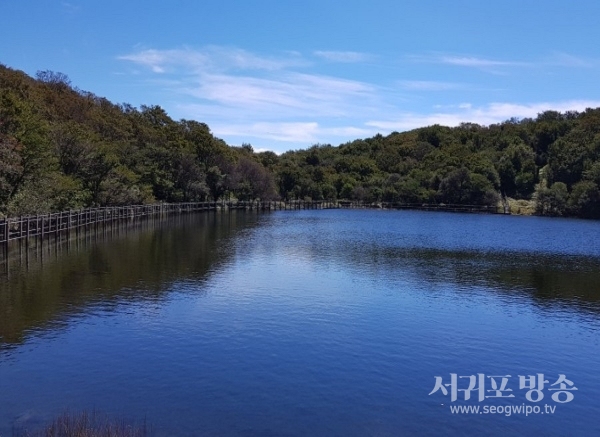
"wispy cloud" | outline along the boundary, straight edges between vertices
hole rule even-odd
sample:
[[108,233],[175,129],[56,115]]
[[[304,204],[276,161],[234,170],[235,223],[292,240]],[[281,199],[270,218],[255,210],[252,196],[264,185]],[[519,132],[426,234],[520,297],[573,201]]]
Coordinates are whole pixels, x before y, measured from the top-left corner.
[[362,101],[363,105],[373,105],[377,94],[375,88],[368,84],[331,77],[290,72],[273,77],[238,76],[229,74],[200,74],[178,91],[201,100],[204,104],[219,105],[227,108],[233,116],[238,117],[267,118],[265,119],[299,116],[312,116],[343,117],[353,110],[354,105]]
[[[365,82],[303,71],[309,64],[299,53],[286,52],[277,57],[264,57],[239,49],[212,46],[197,50],[187,48],[172,50],[145,49],[118,58],[149,69],[159,75],[149,80],[178,96],[177,112],[184,117],[206,120],[217,136],[254,138],[284,142],[301,143],[307,146],[324,138],[358,136],[372,133],[372,128],[365,129],[346,125],[324,126],[318,121],[336,119],[348,122],[356,116],[357,107],[364,114],[375,114],[385,106],[378,87]],[[169,80],[173,76],[164,74],[177,72],[177,80]]]
[[450,110],[428,114],[408,113],[402,113],[386,120],[368,121],[365,125],[388,131],[393,130],[402,131],[437,124],[453,127],[465,122],[476,123],[482,125],[489,125],[505,121],[514,117],[519,119],[526,118],[534,118],[539,114],[548,110],[553,110],[562,112],[571,111],[583,111],[587,108],[600,107],[600,100],[573,100],[567,101],[524,104],[512,103],[493,103],[479,107],[466,103],[457,105],[454,110]]
[[353,103],[360,101],[364,106],[377,95],[376,87],[367,83],[330,76],[304,73],[295,68],[306,65],[299,54],[287,53],[280,58],[264,58],[239,49],[231,49],[219,47],[210,47],[203,50],[182,49],[178,50],[145,50],[118,58],[144,66],[157,73],[178,70],[181,77],[174,88],[180,93],[200,99],[205,104],[209,103],[249,111],[256,117],[283,116],[290,109],[307,111],[311,114],[328,114],[332,116],[343,116]]
[[506,61],[502,61],[482,58],[463,56],[441,56],[437,59],[440,63],[465,67],[482,68],[502,67],[527,66],[532,65],[526,62]]
[[506,74],[506,71],[512,68],[521,68],[534,66],[535,64],[528,62],[512,60],[502,60],[476,56],[468,55],[440,54],[434,54],[430,55],[410,55],[405,58],[412,62],[423,63],[428,63],[467,68],[475,69],[490,73],[499,75]]
[[462,89],[466,85],[459,83],[446,82],[438,81],[430,81],[408,80],[398,82],[400,87],[407,90],[418,91],[442,91]]
[[600,65],[600,61],[581,57],[562,52],[558,52],[553,54],[547,62],[550,65],[573,68],[589,68]]
[[375,133],[372,128],[360,128],[352,126],[342,126],[331,128],[322,126],[317,122],[261,122],[259,123],[235,124],[228,124],[216,125],[214,128],[224,135],[239,136],[244,136],[292,143],[296,143],[300,142],[308,145],[321,142],[326,138],[332,136],[354,138],[364,137]]
[[168,68],[173,68],[183,66],[197,68],[210,65],[210,59],[203,53],[187,49],[160,50],[148,49],[131,54],[119,56],[118,59],[132,62],[149,68],[156,73],[165,73]]
[[556,66],[574,68],[588,68],[600,65],[600,60],[585,58],[567,53],[561,52],[556,52],[548,56],[529,61],[503,60],[467,55],[438,54],[430,55],[411,55],[407,58],[414,62],[429,63],[477,69],[493,73],[501,73],[511,68],[540,68]]
[[62,4],[63,10],[67,12],[69,14],[73,15],[81,11],[81,5],[76,4],[69,2],[64,1],[60,3]]
[[[527,66],[530,77],[547,70],[531,63],[482,57],[441,54],[407,58],[417,64],[411,72],[413,80],[390,78],[388,83],[377,84],[356,78],[350,64],[343,70],[344,77],[321,73],[329,70],[329,62],[360,62],[371,58],[359,52],[311,52],[306,55],[291,51],[265,55],[254,53],[235,47],[208,46],[197,49],[187,47],[166,50],[140,49],[119,57],[144,73],[135,75],[135,81],[142,81],[154,90],[161,90],[170,102],[169,112],[177,117],[201,120],[209,124],[214,133],[232,144],[251,142],[256,149],[270,148],[279,151],[310,146],[315,143],[336,144],[381,133],[407,130],[433,124],[456,126],[465,121],[487,125],[513,118],[535,117],[539,113],[549,109],[561,111],[576,110],[600,106],[600,100],[558,100],[542,103],[525,103],[514,101],[486,103],[504,95],[504,90],[516,91],[521,82],[515,75],[504,74]],[[584,67],[588,63],[576,57],[558,53],[545,59],[546,65]],[[468,68],[497,74],[466,76],[458,68]],[[379,57],[376,66],[385,66],[396,72],[404,72]]]
[[311,64],[300,55],[293,52],[286,52],[278,56],[260,56],[239,48],[212,46],[204,50],[204,54],[213,60],[213,66],[222,66],[226,68],[233,68],[243,70],[270,70],[268,71],[280,70],[292,67],[303,67]]
[[227,124],[214,126],[216,129],[224,135],[241,136],[245,135],[255,137],[287,142],[295,142],[299,141],[307,143],[315,141],[317,131],[319,127],[317,122],[273,123],[263,122],[248,124]]
[[154,73],[165,73],[179,67],[189,68],[193,71],[205,71],[214,70],[219,71],[235,69],[240,70],[264,70],[271,71],[284,69],[290,67],[299,67],[308,65],[308,62],[299,55],[292,52],[286,52],[282,57],[272,57],[260,56],[241,49],[216,46],[209,46],[199,50],[188,48],[164,50],[147,49],[131,54],[121,56],[117,59],[129,61],[151,68]]
[[350,63],[355,63],[367,61],[373,57],[370,55],[365,53],[350,51],[315,51],[314,55],[318,57],[326,60],[331,62]]

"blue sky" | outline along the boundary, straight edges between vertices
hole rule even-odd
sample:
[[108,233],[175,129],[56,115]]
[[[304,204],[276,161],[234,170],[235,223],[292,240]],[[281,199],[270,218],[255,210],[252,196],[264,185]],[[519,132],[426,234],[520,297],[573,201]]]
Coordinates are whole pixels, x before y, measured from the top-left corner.
[[322,143],[338,144],[357,139],[434,124],[456,125],[463,121],[487,125],[514,117],[534,117],[543,110],[583,110],[587,107],[600,107],[600,4],[597,0],[557,1],[506,0],[502,1],[353,0],[205,1],[173,0],[169,2],[146,0],[62,1],[0,0],[0,63],[33,75],[38,69],[65,72],[76,86],[119,103],[161,105],[174,119],[194,119],[207,123],[215,135],[234,145],[249,143],[257,150],[287,151]]

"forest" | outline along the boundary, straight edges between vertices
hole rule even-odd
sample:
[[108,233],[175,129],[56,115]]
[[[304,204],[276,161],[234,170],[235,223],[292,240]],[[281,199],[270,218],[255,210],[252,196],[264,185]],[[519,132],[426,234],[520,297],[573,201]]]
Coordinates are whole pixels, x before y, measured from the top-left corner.
[[35,214],[97,206],[235,199],[239,200],[344,199],[375,203],[381,202],[480,205],[510,204],[516,201],[531,206],[531,212],[540,215],[600,218],[600,108],[590,108],[582,112],[542,112],[534,119],[514,119],[488,126],[466,123],[453,128],[436,125],[405,132],[356,140],[337,146],[319,144],[278,155],[273,152],[256,153],[250,144],[231,146],[213,135],[205,123],[189,120],[174,121],[160,106],[134,107],[128,104],[116,104],[73,86],[66,74],[40,70],[35,78],[0,64],[0,216]]

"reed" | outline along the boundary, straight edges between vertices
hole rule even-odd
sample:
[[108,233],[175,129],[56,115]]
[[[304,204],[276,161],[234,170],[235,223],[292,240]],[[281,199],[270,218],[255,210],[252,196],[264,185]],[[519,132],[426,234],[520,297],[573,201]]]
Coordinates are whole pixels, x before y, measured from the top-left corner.
[[26,430],[15,433],[15,437],[145,437],[150,435],[146,422],[140,426],[127,423],[125,420],[112,420],[106,416],[97,414],[96,412],[89,413],[85,411],[77,414],[69,413],[65,413],[61,415],[43,429],[36,432],[31,432]]

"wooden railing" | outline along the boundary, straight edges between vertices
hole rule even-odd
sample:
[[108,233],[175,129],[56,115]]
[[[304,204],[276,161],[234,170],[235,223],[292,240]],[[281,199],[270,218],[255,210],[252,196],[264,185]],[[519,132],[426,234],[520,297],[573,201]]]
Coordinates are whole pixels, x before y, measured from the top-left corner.
[[222,201],[218,202],[205,202],[139,205],[113,207],[91,208],[39,215],[30,215],[10,218],[0,219],[0,243],[6,243],[14,240],[27,239],[33,237],[44,238],[51,235],[56,235],[61,232],[84,227],[96,226],[102,223],[120,220],[130,220],[138,218],[205,211],[226,210],[282,210],[334,208],[339,207],[336,202],[320,201],[290,201],[286,202],[270,201],[259,201],[237,202]]
[[231,210],[291,210],[314,209],[349,208],[415,209],[420,210],[502,214],[508,213],[494,206],[397,203],[384,202],[374,203],[367,203],[355,201],[311,201],[293,200],[291,201],[262,201],[234,202],[226,201],[212,202],[168,203],[114,207],[91,208],[39,215],[30,215],[12,218],[0,219],[0,244],[33,237],[42,238],[52,235],[57,235],[61,232],[84,227],[96,226],[102,223],[123,220],[132,220],[137,218],[169,215],[202,211]]

